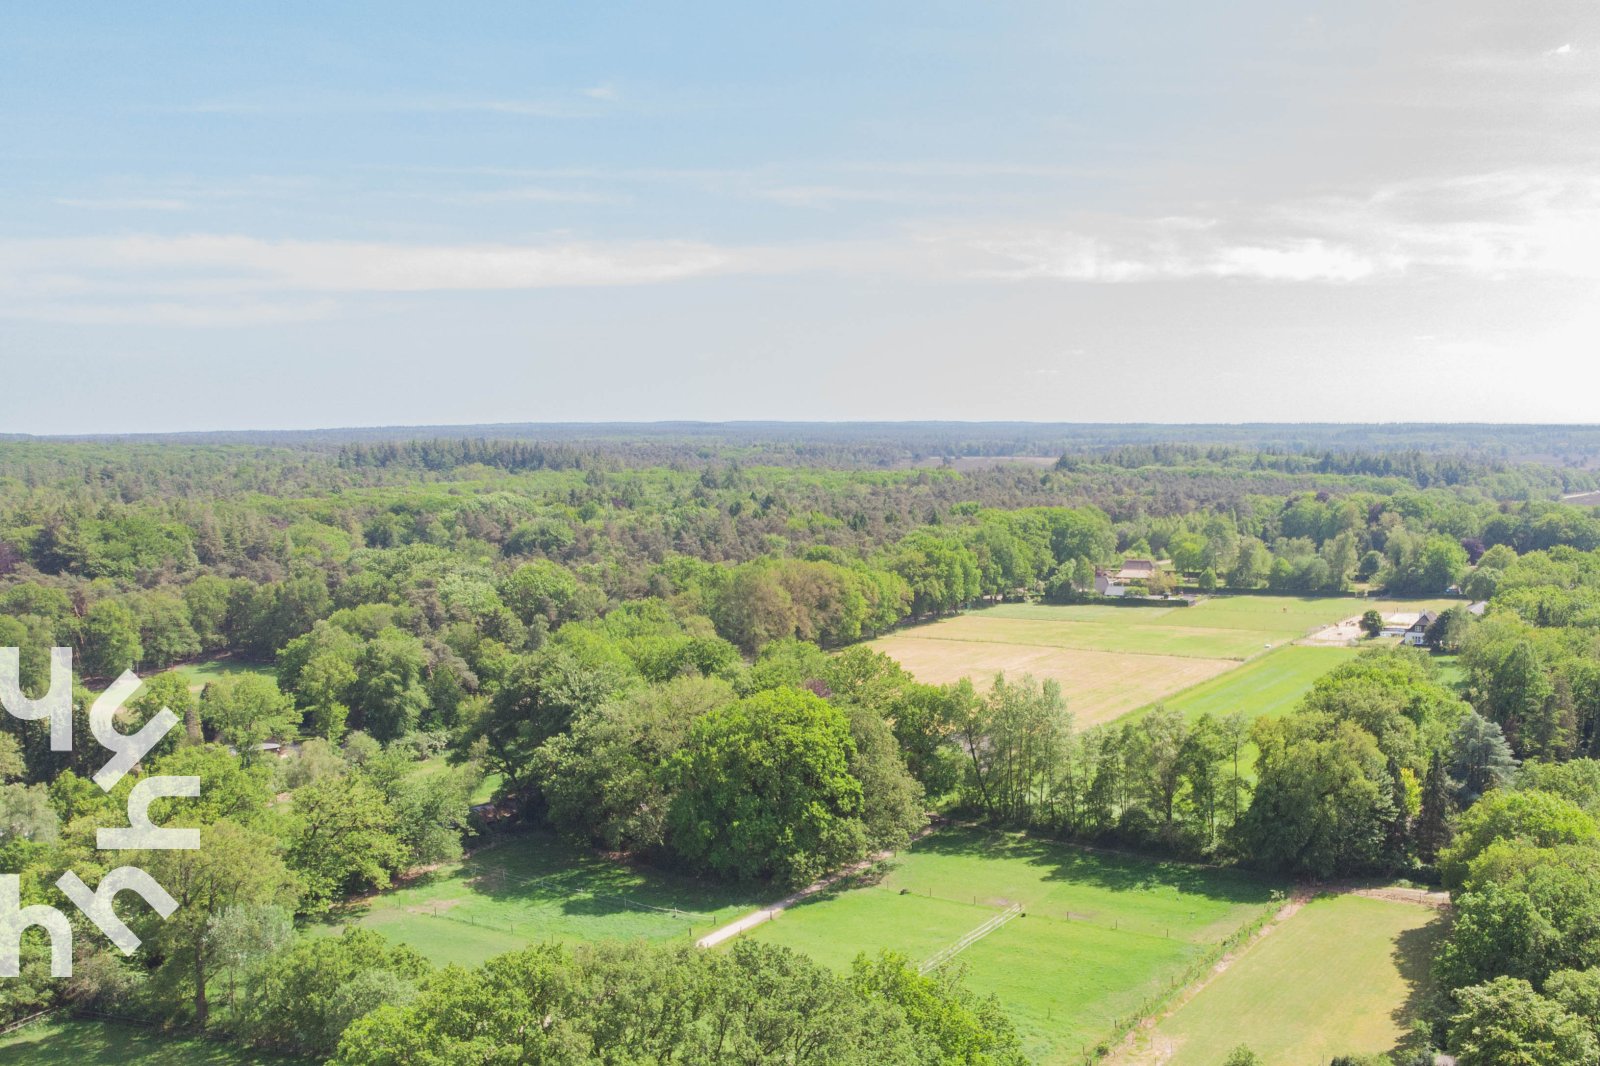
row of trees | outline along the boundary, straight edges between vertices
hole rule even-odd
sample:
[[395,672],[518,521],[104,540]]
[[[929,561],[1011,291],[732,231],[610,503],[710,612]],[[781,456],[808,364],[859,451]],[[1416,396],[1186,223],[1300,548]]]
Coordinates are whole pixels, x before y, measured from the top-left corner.
[[410,1003],[385,1005],[358,1020],[345,1032],[334,1061],[345,1066],[371,1066],[399,1062],[479,1062],[504,1060],[559,1064],[645,1062],[704,1064],[780,1062],[800,1066],[982,1063],[988,1066],[1026,1066],[1019,1039],[996,1000],[976,997],[951,975],[922,976],[898,956],[859,957],[849,975],[839,976],[786,949],[740,939],[727,953],[635,943],[588,945],[571,950],[551,944],[501,956],[472,971],[452,968],[430,974]]
[[[201,848],[120,854],[97,849],[97,829],[123,823],[137,775],[128,775],[108,794],[69,767],[44,784],[27,785],[12,779],[26,769],[15,739],[0,735],[0,790],[0,865],[21,878],[25,902],[57,903],[49,888],[64,869],[72,869],[93,883],[108,870],[131,863],[147,870],[180,904],[167,920],[141,907],[128,919],[148,948],[132,963],[112,955],[91,927],[76,930],[81,953],[73,984],[64,990],[48,978],[48,953],[39,939],[25,942],[23,977],[0,988],[0,1009],[12,1016],[48,1004],[61,993],[84,1005],[111,1004],[168,1021],[207,1025],[219,973],[233,979],[244,961],[289,949],[291,916],[317,912],[353,893],[385,888],[401,870],[460,857],[469,796],[479,782],[472,767],[431,775],[414,774],[415,756],[401,744],[385,749],[363,734],[352,734],[342,749],[310,740],[295,760],[280,766],[234,754],[218,746],[174,738],[167,753],[146,760],[149,774],[199,777],[200,799],[157,802],[156,823],[199,827]],[[291,792],[290,804],[276,802],[281,789]],[[245,1025],[230,1009],[229,1025]]]

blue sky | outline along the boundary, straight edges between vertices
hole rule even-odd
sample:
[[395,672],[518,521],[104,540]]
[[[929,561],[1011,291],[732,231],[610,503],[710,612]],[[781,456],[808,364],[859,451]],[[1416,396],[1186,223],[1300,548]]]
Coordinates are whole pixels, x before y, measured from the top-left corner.
[[674,418],[1164,420],[1593,420],[1600,315],[1600,10],[1584,2],[1510,6],[1470,1],[1450,4],[944,4],[8,5],[0,8],[0,368],[7,386],[0,430],[36,433],[465,422]]

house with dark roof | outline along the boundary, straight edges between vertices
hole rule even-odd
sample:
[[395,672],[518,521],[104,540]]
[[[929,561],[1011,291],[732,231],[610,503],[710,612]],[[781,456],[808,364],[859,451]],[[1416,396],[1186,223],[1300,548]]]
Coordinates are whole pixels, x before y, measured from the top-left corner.
[[1418,617],[1401,635],[1402,643],[1411,646],[1421,646],[1425,644],[1427,631],[1434,621],[1438,618],[1438,613],[1431,611],[1424,611]]

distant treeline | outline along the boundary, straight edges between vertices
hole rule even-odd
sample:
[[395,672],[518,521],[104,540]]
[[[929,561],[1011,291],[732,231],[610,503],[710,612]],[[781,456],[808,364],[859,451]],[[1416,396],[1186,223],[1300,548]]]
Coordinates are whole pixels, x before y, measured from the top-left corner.
[[1134,445],[1180,444],[1296,454],[1410,451],[1457,454],[1582,466],[1600,461],[1600,426],[1421,423],[1353,423],[1137,424],[1005,422],[679,422],[637,423],[554,423],[354,428],[284,431],[245,431],[47,438],[0,434],[0,441],[71,441],[127,444],[238,445],[335,450],[349,444],[474,439],[559,443],[586,450],[616,446],[660,452],[662,447],[689,453],[737,451],[808,461],[854,456],[889,462],[944,456],[1058,455],[1064,452],[1096,452]]

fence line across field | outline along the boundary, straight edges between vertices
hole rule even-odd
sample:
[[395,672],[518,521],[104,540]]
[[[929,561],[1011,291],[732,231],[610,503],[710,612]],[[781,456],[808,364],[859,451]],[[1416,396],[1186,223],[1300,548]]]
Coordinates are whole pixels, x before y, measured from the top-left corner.
[[967,933],[955,942],[937,952],[918,967],[919,974],[926,974],[938,968],[970,946],[1022,914],[1021,905],[1014,904]]
[[[569,897],[582,896],[610,900],[645,911],[663,914],[689,922],[711,922],[716,916],[674,907],[660,907],[643,903],[625,895],[587,888],[579,888],[566,893]],[[509,874],[502,867],[485,867],[478,864],[465,864],[460,869],[474,878],[493,879],[501,888],[509,881],[525,886],[536,886],[568,876],[564,873],[535,878],[527,878]],[[474,924],[483,924],[464,917],[459,918]],[[451,915],[434,913],[440,917],[451,917]]]
[[[1039,916],[1055,921],[1089,925],[1151,938],[1172,939],[1172,926],[1164,922],[1142,922],[1121,917],[1108,919],[1069,912],[1053,913],[1043,905],[1034,902],[1033,906]],[[926,889],[901,888],[898,894],[944,902],[973,905],[983,907],[997,907],[1001,901],[987,902],[976,896],[950,896],[938,894]],[[1188,917],[1193,920],[1197,917],[1197,912],[1189,912]],[[874,887],[869,882],[863,887]]]

